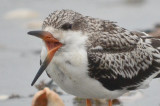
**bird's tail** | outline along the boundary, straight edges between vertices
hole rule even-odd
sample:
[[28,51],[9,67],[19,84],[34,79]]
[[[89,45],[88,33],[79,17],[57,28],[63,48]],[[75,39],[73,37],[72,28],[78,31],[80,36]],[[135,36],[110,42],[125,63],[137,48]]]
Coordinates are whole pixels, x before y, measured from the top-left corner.
[[160,36],[156,35],[158,36],[154,36],[147,34],[143,32],[132,32],[138,35],[143,41],[149,44],[154,48],[158,50],[160,53]]
[[[158,55],[154,55],[154,58],[158,60],[160,59],[159,56],[160,58],[160,36],[152,36],[144,33],[142,34],[144,35],[140,36],[143,40],[144,42],[148,43],[154,48],[159,51]],[[160,78],[160,73],[155,77],[153,78]],[[160,61],[156,61],[158,62],[158,66],[160,69]],[[159,69],[159,71],[160,71],[160,70]]]
[[[150,37],[152,47],[153,47],[159,51],[160,53],[160,36],[156,36],[151,38]],[[153,78],[160,78],[160,73],[155,77]],[[160,63],[158,62],[159,63],[159,67],[160,67]],[[159,53],[159,55],[160,55],[160,54]],[[158,55],[158,57],[159,57],[159,56]]]

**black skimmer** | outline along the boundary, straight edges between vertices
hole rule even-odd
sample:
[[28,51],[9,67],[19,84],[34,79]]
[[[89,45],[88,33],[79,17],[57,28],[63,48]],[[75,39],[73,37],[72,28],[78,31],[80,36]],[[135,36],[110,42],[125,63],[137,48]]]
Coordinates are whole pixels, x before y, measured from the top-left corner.
[[133,32],[123,28],[117,25],[111,21],[94,18],[88,16],[84,16],[78,13],[71,10],[63,10],[59,11],[52,12],[44,21],[41,31],[31,31],[27,34],[33,35],[40,38],[44,41],[44,47],[42,47],[41,58],[42,64],[32,83],[32,86],[45,69],[47,74],[66,92],[79,97],[87,99],[87,105],[89,106],[91,104],[89,100],[91,98],[107,98],[109,101],[109,106],[113,105],[111,100],[120,96],[129,91],[144,88],[146,88],[151,80],[157,76],[160,72],[160,41],[158,37],[154,38],[144,33],[138,32]]

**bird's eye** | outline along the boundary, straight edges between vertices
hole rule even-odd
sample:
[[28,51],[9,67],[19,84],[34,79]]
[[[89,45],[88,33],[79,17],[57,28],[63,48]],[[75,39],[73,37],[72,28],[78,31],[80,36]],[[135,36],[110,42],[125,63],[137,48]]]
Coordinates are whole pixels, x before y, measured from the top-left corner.
[[68,23],[64,23],[66,24],[62,25],[61,29],[65,30],[69,30],[72,29],[72,24]]

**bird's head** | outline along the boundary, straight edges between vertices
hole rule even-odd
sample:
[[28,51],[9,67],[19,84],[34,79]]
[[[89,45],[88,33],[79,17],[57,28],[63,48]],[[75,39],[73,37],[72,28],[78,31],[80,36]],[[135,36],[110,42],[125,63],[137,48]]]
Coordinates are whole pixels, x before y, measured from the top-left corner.
[[48,53],[46,58],[42,64],[31,85],[35,85],[34,84],[39,77],[47,67],[48,65],[51,61],[56,51],[67,51],[67,49],[72,48],[76,45],[81,46],[82,43],[81,42],[87,38],[85,31],[87,27],[87,23],[84,17],[80,14],[71,10],[62,10],[60,11],[56,11],[52,13],[44,20],[41,31],[31,31],[27,33],[30,35],[32,35],[41,38],[44,42],[47,49]]

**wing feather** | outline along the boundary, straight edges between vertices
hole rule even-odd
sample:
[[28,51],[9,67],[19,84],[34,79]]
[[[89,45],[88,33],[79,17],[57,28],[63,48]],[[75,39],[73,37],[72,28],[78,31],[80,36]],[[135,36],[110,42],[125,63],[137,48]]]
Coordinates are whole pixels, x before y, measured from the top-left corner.
[[[155,51],[152,46],[144,42],[142,38],[136,33],[130,32],[127,30],[123,28],[119,27],[113,23],[111,24],[114,24],[109,26],[113,26],[111,27],[109,32],[108,30],[99,31],[99,33],[93,34],[90,37],[88,43],[91,46],[88,46],[88,50],[89,70],[89,75],[93,78],[97,79],[98,80],[102,83],[102,85],[111,90],[121,89],[124,87],[129,87],[125,89],[130,89],[130,90],[134,89],[140,85],[138,83],[142,82],[144,80],[154,73],[156,69],[158,68],[154,67],[153,62],[154,62],[152,52]],[[108,27],[106,23],[106,28]]]

